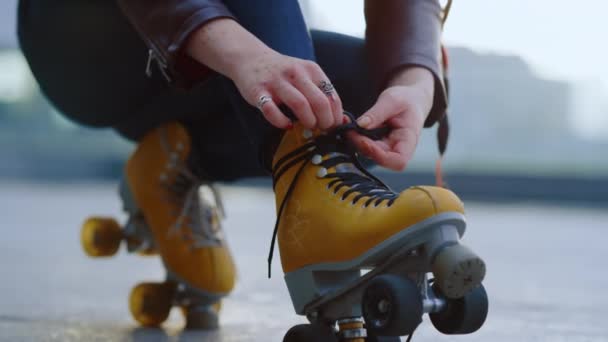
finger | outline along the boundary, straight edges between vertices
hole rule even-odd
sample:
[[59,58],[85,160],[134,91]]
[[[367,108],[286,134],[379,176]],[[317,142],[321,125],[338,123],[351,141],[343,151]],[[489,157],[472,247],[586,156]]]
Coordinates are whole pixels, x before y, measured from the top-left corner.
[[275,101],[268,101],[257,108],[262,112],[265,119],[277,128],[286,129],[291,128],[292,124],[291,120],[285,116],[274,102]]
[[359,118],[358,117],[357,123],[362,127],[368,129],[372,129],[380,127],[383,123],[395,116],[401,113],[403,110],[396,101],[394,101],[389,97],[381,95],[376,103],[365,113]]
[[274,91],[280,100],[280,102],[288,106],[304,127],[311,129],[315,128],[317,124],[317,121],[309,104],[305,96],[298,90],[288,82],[282,82],[277,86],[275,87]]
[[294,80],[295,86],[307,99],[317,120],[318,127],[325,130],[335,125],[335,121],[328,97],[307,77],[299,77],[298,79]]
[[[416,147],[418,143],[419,134],[419,130],[411,127],[404,127],[392,131],[388,138],[384,139],[386,143],[391,144],[389,150],[396,153],[401,156],[402,161],[405,163],[409,162],[412,158],[415,152]],[[395,165],[396,167],[400,165]],[[404,165],[402,168],[406,166]]]
[[376,162],[379,165],[394,170],[399,171],[403,170],[413,154],[413,150],[411,146],[407,146],[407,142],[400,141],[391,146],[387,141],[376,141],[364,136],[353,132],[349,132],[348,137],[355,146],[362,154]]
[[[334,125],[339,125],[342,123],[342,119],[343,111],[342,102],[335,88],[332,92],[324,94],[328,99],[330,103],[330,109],[334,119]],[[315,84],[318,89],[322,82],[327,82],[331,85],[329,78],[324,72],[318,64],[313,62],[307,62],[305,65],[306,70],[312,75],[312,79],[318,83]]]
[[339,125],[343,123],[343,119],[344,115],[343,105],[341,99],[337,93],[338,92],[335,92],[327,96],[330,102],[332,112],[334,116],[335,124],[335,125]]
[[393,149],[397,148],[398,150],[402,150],[405,148],[402,146],[397,146],[405,143],[404,142],[400,142],[391,150],[385,151],[376,144],[372,143],[367,146],[367,150],[369,151],[369,157],[373,160],[380,165],[395,171],[402,171],[406,166],[408,160],[404,154]]
[[376,141],[371,139],[367,137],[351,131],[347,133],[347,136],[354,145],[357,150],[364,155],[373,159],[374,155],[369,155],[375,151],[369,149],[369,145],[374,145],[384,151],[390,151],[391,149],[390,145],[386,142],[380,140]]

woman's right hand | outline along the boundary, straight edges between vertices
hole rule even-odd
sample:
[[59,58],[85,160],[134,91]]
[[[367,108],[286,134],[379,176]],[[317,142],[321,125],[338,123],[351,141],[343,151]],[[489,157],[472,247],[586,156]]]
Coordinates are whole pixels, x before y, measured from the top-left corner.
[[[243,97],[252,105],[258,107],[268,121],[276,127],[285,129],[291,127],[292,121],[278,108],[282,105],[288,107],[303,126],[310,129],[318,128],[324,130],[334,127],[342,123],[343,117],[343,112],[341,100],[335,90],[329,94],[324,93],[319,86],[324,82],[330,82],[328,78],[317,63],[283,55],[269,49],[249,58],[237,66],[230,76],[235,83]],[[260,98],[268,97],[271,101],[260,102]]]
[[[241,94],[248,103],[260,109],[267,120],[276,127],[286,129],[291,127],[292,121],[278,108],[283,105],[289,108],[302,125],[310,129],[318,128],[324,130],[342,124],[343,112],[341,100],[335,90],[328,95],[319,88],[322,82],[331,82],[318,65],[314,62],[286,56],[274,51],[234,21],[230,19],[217,19],[203,26],[194,32],[187,45],[188,54],[203,64],[233,80]],[[262,105],[260,99],[264,96],[270,99]]]

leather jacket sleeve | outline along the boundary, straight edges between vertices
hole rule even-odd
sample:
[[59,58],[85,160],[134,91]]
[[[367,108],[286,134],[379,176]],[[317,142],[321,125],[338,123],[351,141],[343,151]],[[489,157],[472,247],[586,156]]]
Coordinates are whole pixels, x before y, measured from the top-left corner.
[[447,101],[440,61],[441,55],[440,49],[441,21],[442,10],[438,0],[365,0],[365,15],[367,24],[366,33],[366,42],[373,74],[378,89],[383,89],[393,73],[404,67],[411,66],[420,66],[428,69],[433,73],[435,80],[435,90],[433,107],[425,123],[426,127],[431,126],[444,115],[447,105]]
[[181,48],[192,32],[209,21],[219,18],[233,18],[233,16],[221,0],[118,0],[118,4],[149,48],[149,56],[147,72],[151,73],[152,62],[155,62],[167,80],[182,84],[188,84],[200,78],[210,70],[197,63],[188,56],[182,53]]

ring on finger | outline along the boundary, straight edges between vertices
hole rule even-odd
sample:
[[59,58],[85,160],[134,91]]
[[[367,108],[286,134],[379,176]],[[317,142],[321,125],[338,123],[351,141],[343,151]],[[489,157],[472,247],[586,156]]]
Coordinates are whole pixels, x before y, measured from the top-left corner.
[[321,91],[326,95],[328,96],[332,96],[335,91],[335,86],[334,88],[333,84],[328,81],[323,80],[323,81],[320,82],[318,86]]
[[257,108],[261,111],[262,110],[264,105],[272,101],[272,97],[268,95],[261,95],[258,100],[257,104]]

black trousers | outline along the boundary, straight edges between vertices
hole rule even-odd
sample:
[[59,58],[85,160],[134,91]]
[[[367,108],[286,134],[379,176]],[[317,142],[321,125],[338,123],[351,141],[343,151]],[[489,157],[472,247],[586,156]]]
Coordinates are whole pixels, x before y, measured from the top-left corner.
[[[145,71],[148,54],[146,46],[112,0],[21,0],[19,5],[18,34],[21,48],[42,91],[53,105],[68,118],[82,125],[114,128],[124,136],[135,141],[148,131],[166,122],[179,120],[187,127],[200,154],[201,166],[212,179],[225,181],[241,178],[267,175],[273,146],[282,133],[267,123],[259,112],[244,101],[231,81],[220,75],[214,75],[194,88],[186,90],[168,86],[159,72],[148,78]],[[276,51],[290,56],[317,61],[337,88],[346,109],[358,115],[371,107],[375,98],[371,85],[364,40],[334,33],[307,30],[297,0],[272,0],[256,1],[253,7],[251,0],[224,0],[226,4],[238,19],[239,23]]]

